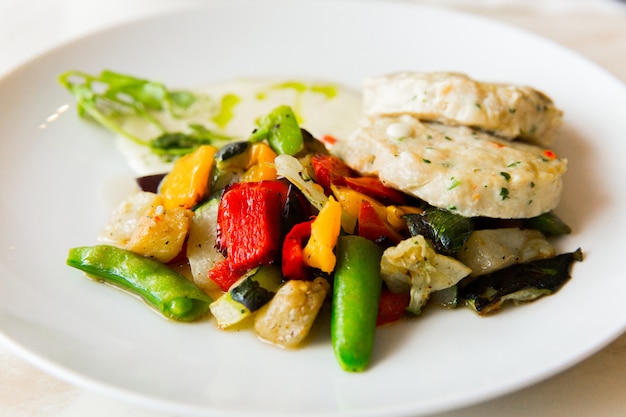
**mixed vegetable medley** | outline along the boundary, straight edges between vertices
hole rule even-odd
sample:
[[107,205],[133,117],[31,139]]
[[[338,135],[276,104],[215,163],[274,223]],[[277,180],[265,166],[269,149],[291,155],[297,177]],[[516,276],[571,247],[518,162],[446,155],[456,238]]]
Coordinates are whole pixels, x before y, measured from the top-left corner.
[[[508,300],[518,303],[554,293],[569,280],[572,262],[582,260],[582,250],[558,255],[549,240],[571,231],[553,212],[530,219],[508,220],[484,218],[465,218],[385,186],[377,177],[363,177],[330,152],[333,138],[315,138],[300,125],[292,107],[282,104],[257,121],[248,138],[228,138],[194,123],[184,131],[162,131],[150,140],[131,138],[173,162],[170,172],[138,178],[139,189],[120,203],[100,236],[102,244],[71,248],[66,262],[89,276],[133,292],[168,318],[187,322],[212,317],[220,330],[247,324],[263,339],[281,347],[295,347],[303,343],[323,308],[330,309],[332,345],[340,366],[347,371],[364,371],[370,360],[377,326],[419,315],[428,304],[440,304],[451,308],[465,306],[482,315],[496,311]],[[79,114],[93,119],[118,134],[129,135],[121,121],[130,116],[159,126],[157,112],[181,118],[196,98],[192,92],[172,92],[159,83],[107,71],[97,76],[76,72],[63,73],[60,81],[76,97]]]

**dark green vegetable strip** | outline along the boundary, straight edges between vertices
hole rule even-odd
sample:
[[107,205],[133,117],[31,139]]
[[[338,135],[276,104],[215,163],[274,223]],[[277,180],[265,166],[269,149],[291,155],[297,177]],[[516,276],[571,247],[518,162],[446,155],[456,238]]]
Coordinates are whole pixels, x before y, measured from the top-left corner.
[[382,248],[371,241],[359,236],[340,236],[337,243],[337,260],[335,269],[333,295],[331,315],[331,336],[334,352],[337,360],[343,369],[350,372],[361,372],[366,368],[370,361],[373,349],[377,315],[382,283],[382,279],[380,275],[380,262],[382,255]]
[[259,126],[248,139],[251,142],[258,142],[267,139],[270,146],[276,153],[283,154],[294,155],[303,149],[304,145],[304,141],[302,133],[293,110],[289,106],[283,105],[274,109],[260,120]]
[[571,233],[571,229],[562,219],[552,212],[548,212],[529,219],[524,219],[523,223],[525,227],[538,230],[549,236],[559,236]]
[[460,250],[474,230],[475,228],[473,220],[445,210],[437,208],[428,208],[421,214],[411,214],[404,216],[406,222],[411,236],[422,235],[427,239],[431,241],[437,251],[442,254],[450,256],[453,255]]
[[138,295],[168,318],[180,321],[192,321],[201,317],[207,313],[212,299],[193,283],[162,263],[123,249],[107,245],[98,245],[87,247],[78,247],[70,249],[67,260],[67,264],[83,271],[96,279],[112,284]]
[[507,300],[528,301],[544,295],[554,294],[571,278],[570,271],[572,264],[576,261],[582,261],[583,255],[580,248],[575,251],[558,255],[554,258],[542,259],[522,264],[518,264],[484,275],[463,280],[458,283],[459,297],[466,305],[480,314],[486,314],[501,307],[502,303]]

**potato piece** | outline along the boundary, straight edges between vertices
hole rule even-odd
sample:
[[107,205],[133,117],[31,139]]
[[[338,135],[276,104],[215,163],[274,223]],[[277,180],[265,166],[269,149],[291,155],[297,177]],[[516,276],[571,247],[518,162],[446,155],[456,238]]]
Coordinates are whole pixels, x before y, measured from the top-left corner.
[[308,334],[330,289],[330,285],[326,279],[319,277],[312,281],[290,280],[280,288],[271,301],[256,313],[254,326],[255,330],[262,339],[283,347],[294,347],[301,343]]
[[160,196],[154,193],[141,191],[127,196],[117,207],[113,212],[108,222],[100,233],[99,238],[101,241],[119,246],[123,246],[127,244],[137,225],[145,213],[159,205],[162,201]]
[[556,255],[556,251],[546,239],[542,233],[536,230],[524,230],[516,228],[504,228],[502,229],[486,229],[473,232],[458,254],[458,259],[473,270],[471,276],[482,275],[518,263],[522,263],[538,259],[550,258]]
[[125,248],[136,253],[167,263],[176,257],[180,252],[186,239],[193,214],[193,211],[183,208],[174,208],[166,210],[162,205],[150,206],[150,208],[139,220]]

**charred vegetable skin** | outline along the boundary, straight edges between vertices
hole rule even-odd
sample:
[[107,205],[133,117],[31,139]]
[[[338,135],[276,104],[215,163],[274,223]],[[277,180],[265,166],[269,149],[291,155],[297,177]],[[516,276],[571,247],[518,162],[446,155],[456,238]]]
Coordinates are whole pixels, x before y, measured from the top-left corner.
[[559,290],[570,278],[570,271],[572,264],[576,261],[582,261],[583,257],[581,249],[577,249],[576,251],[562,254],[550,259],[542,259],[523,264],[514,265],[489,274],[463,280],[458,285],[458,296],[460,301],[480,314],[486,314],[499,308],[505,300],[524,301],[529,301],[542,296],[552,294]]
[[337,261],[334,278],[331,317],[331,336],[333,348],[337,361],[344,370],[351,372],[360,372],[365,370],[370,361],[373,349],[380,297],[382,286],[382,279],[380,275],[380,262],[382,255],[382,248],[363,237],[352,235],[350,236],[340,236],[337,243]]
[[115,285],[134,294],[138,295],[168,318],[180,321],[192,321],[200,318],[207,313],[212,299],[194,284],[162,263],[123,249],[107,245],[79,247],[70,249],[67,260],[68,265],[81,270],[98,280]]
[[452,255],[458,252],[473,232],[475,227],[472,219],[461,216],[439,208],[428,208],[421,214],[411,214],[404,216],[412,236],[423,235],[426,239],[430,240],[438,252],[445,255]]
[[537,230],[548,236],[561,236],[571,233],[571,228],[553,212],[548,212],[536,217],[525,219],[512,219],[508,220],[487,218],[467,218],[443,209],[432,207],[427,207],[422,214],[409,214],[404,216],[405,221],[412,236],[421,234],[432,243],[439,253],[452,256],[458,252],[469,238],[474,230],[489,228],[502,228],[514,226],[530,229]]

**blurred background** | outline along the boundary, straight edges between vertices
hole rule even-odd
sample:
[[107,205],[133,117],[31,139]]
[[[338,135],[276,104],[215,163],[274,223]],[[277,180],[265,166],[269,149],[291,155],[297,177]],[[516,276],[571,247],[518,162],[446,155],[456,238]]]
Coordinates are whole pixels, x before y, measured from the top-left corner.
[[[115,24],[143,16],[171,11],[184,6],[198,4],[209,0],[109,0],[105,1],[85,0],[0,0],[0,74],[5,72],[16,64],[75,37]],[[626,57],[626,2],[622,0],[390,0],[419,4],[426,4],[436,7],[446,7],[483,15],[523,28],[552,39],[567,46],[575,46],[576,51],[597,62],[606,54],[620,51]],[[614,63],[614,68],[607,68],[626,82],[626,59]]]

